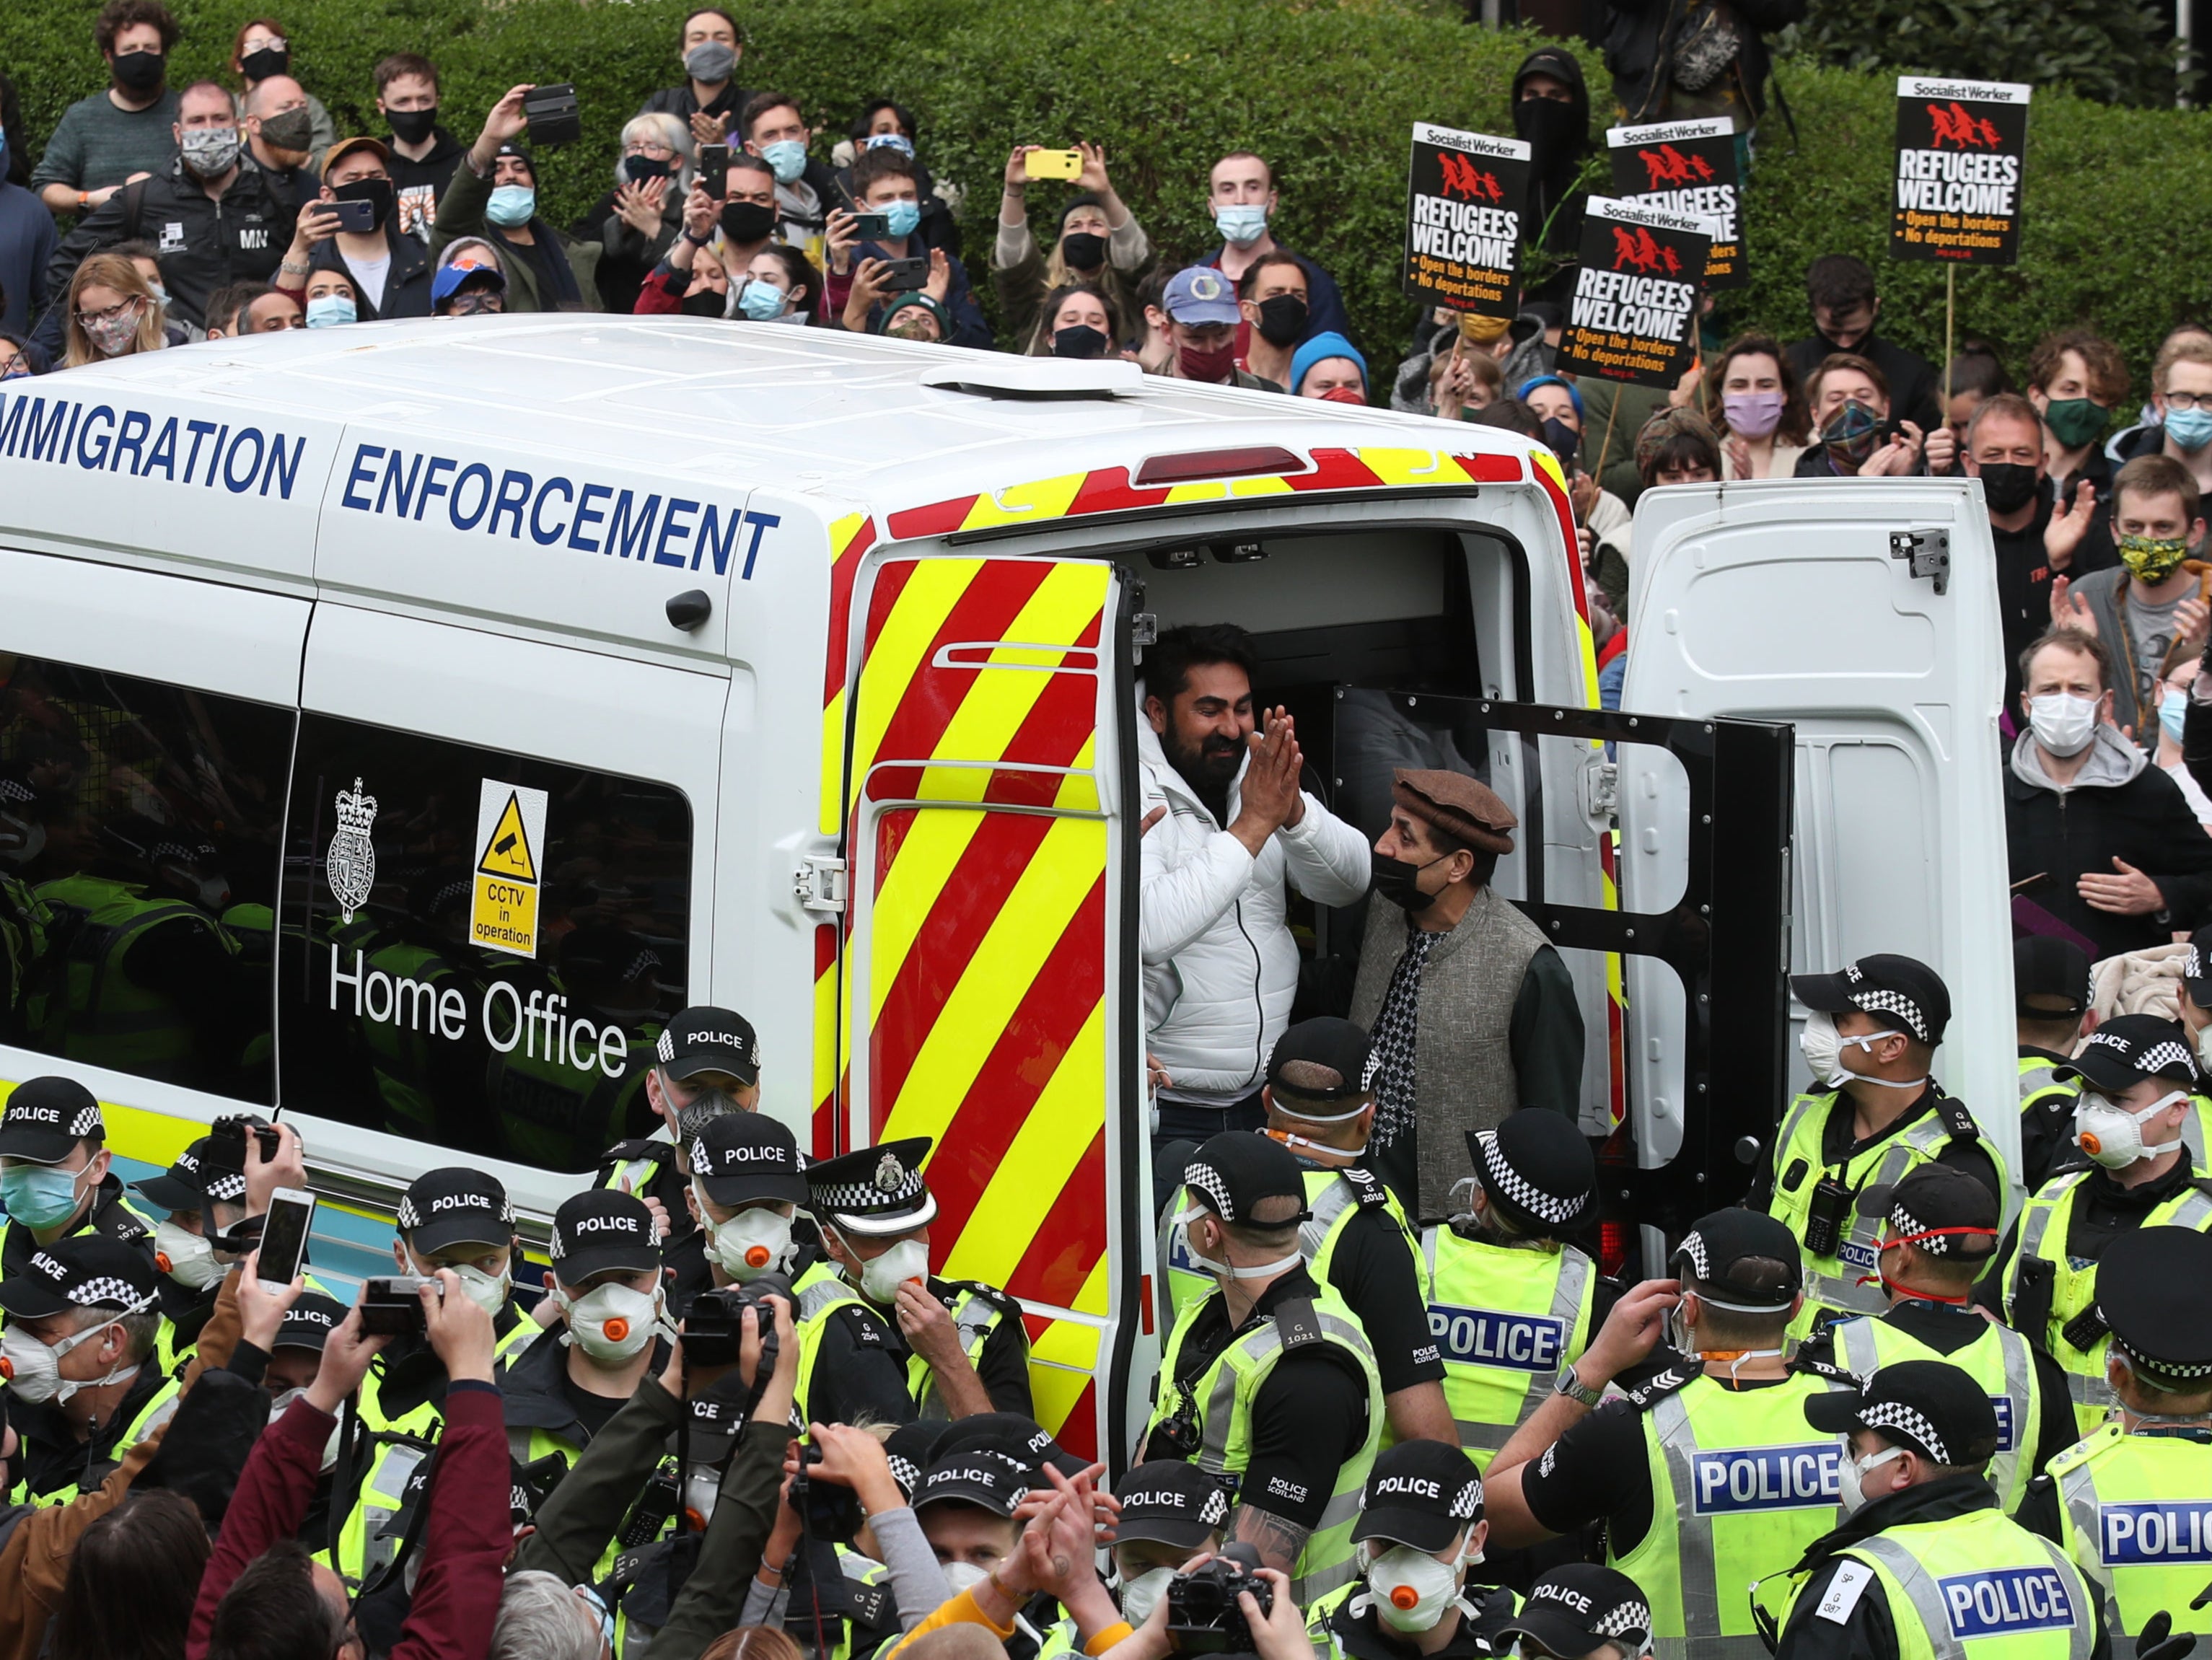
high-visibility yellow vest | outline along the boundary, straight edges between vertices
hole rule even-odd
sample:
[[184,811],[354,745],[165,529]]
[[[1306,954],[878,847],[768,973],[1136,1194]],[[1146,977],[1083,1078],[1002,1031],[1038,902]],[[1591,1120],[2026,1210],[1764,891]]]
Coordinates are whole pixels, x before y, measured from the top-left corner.
[[[957,1294],[951,1312],[963,1351],[971,1364],[979,1365],[985,1344],[1002,1324],[1012,1318],[1026,1357],[1027,1330],[988,1293],[989,1289],[972,1281],[946,1281]],[[927,1359],[917,1353],[908,1355],[906,1370],[908,1388],[921,1420],[946,1420],[951,1415]]]
[[[1778,1140],[1770,1213],[1784,1223],[1804,1247],[1812,1195],[1824,1177],[1832,1176],[1855,1194],[1868,1185],[1893,1183],[1939,1157],[1955,1135],[1963,1138],[1970,1122],[1959,1103],[1940,1094],[1936,1106],[1898,1133],[1882,1138],[1839,1164],[1829,1164],[1821,1152],[1824,1130],[1839,1091],[1801,1094],[1790,1104]],[[1852,1206],[1841,1219],[1838,1250],[1832,1254],[1804,1253],[1804,1307],[1789,1329],[1801,1338],[1815,1328],[1824,1310],[1876,1316],[1887,1309],[1887,1298],[1878,1282],[1875,1244],[1882,1219],[1862,1215]],[[2000,1192],[2006,1178],[2002,1157],[1985,1139],[1979,1142],[1996,1169]]]
[[[1328,1593],[1306,1608],[1306,1636],[1316,1650],[1317,1660],[1352,1660],[1338,1625],[1338,1617],[1353,1598],[1365,1592],[1364,1584],[1358,1580]],[[1509,1588],[1468,1584],[1462,1587],[1462,1601],[1478,1608],[1484,1623],[1515,1614],[1521,1606],[1519,1598]],[[1468,1614],[1462,1608],[1462,1632],[1468,1627]]]
[[1422,1232],[1430,1330],[1446,1369],[1445,1390],[1462,1446],[1481,1470],[1550,1394],[1549,1379],[1578,1357],[1588,1345],[1599,1271],[1588,1255],[1571,1246],[1554,1243],[1522,1247],[1468,1238],[1444,1225],[1431,1225]]
[[[2027,1334],[2050,1353],[2066,1372],[2079,1428],[2085,1436],[2099,1426],[2116,1402],[2105,1377],[2107,1340],[2100,1320],[2090,1318],[2076,1335],[2095,1329],[2085,1347],[2066,1336],[2068,1328],[2092,1312],[2095,1299],[2096,1262],[2075,1262],[2065,1251],[2074,1204],[2090,1171],[2078,1171],[2053,1178],[2026,1205],[2018,1221],[2018,1244],[2007,1270],[2002,1298],[2008,1323],[2020,1325],[2015,1311],[2026,1285],[2026,1263],[2039,1259],[2051,1263],[2053,1280],[2050,1314],[2045,1332]],[[2176,1225],[2204,1231],[2212,1227],[2212,1195],[2190,1184],[2152,1208],[2141,1220],[2139,1226]]]
[[1252,1444],[1252,1408],[1259,1391],[1286,1351],[1315,1343],[1328,1343],[1355,1360],[1368,1390],[1364,1438],[1353,1456],[1340,1465],[1322,1515],[1292,1569],[1291,1592],[1301,1607],[1358,1577],[1352,1536],[1364,1481],[1380,1444],[1384,1416],[1379,1373],[1365,1333],[1340,1297],[1324,1283],[1312,1299],[1285,1299],[1269,1317],[1237,1334],[1185,1392],[1177,1367],[1185,1338],[1212,1300],[1187,1308],[1170,1335],[1160,1369],[1160,1398],[1151,1428],[1178,1414],[1185,1415],[1197,1432],[1200,1449],[1194,1462],[1234,1490],[1249,1463]]
[[[1415,1231],[1395,1195],[1387,1184],[1363,1168],[1331,1169],[1305,1164],[1302,1169],[1310,1213],[1299,1228],[1299,1250],[1316,1283],[1327,1283],[1334,1252],[1345,1230],[1363,1207],[1382,1209],[1406,1239],[1409,1253],[1414,1250]],[[1184,1245],[1180,1227],[1172,1221],[1181,1190],[1177,1189],[1161,1218],[1156,1250],[1166,1305],[1162,1323],[1170,1330],[1186,1307],[1204,1301],[1217,1287],[1213,1277],[1198,1266]]]
[[2061,1500],[2061,1543],[2104,1597],[2107,1625],[2114,1638],[2139,1634],[2151,1616],[2162,1608],[2172,1614],[2174,1631],[2212,1634],[2212,1608],[2190,1608],[2212,1578],[2212,1440],[2169,1433],[2126,1433],[2118,1422],[2109,1422],[2052,1461],[2049,1470]]
[[2023,1113],[2039,1105],[2046,1105],[2057,1097],[2076,1098],[2080,1091],[2079,1079],[2059,1082],[2053,1074],[2058,1063],[2040,1054],[2018,1055],[2019,1098]]
[[228,954],[237,948],[216,919],[181,899],[148,898],[144,886],[79,874],[42,884],[35,892],[52,915],[50,934],[65,941],[63,995],[49,1002],[42,1048],[69,1058],[144,1076],[193,1083],[196,1037],[193,1022],[167,994],[136,985],[123,969],[123,959],[141,938],[157,926],[192,927],[205,932]]
[[1766,1652],[1754,1626],[1746,1588],[1762,1577],[1785,1572],[1811,1543],[1839,1524],[1841,1468],[1848,1458],[1845,1437],[1814,1432],[1803,1416],[1806,1399],[1846,1385],[1816,1375],[1796,1371],[1783,1383],[1735,1391],[1702,1374],[1650,1402],[1642,1417],[1652,1502],[1651,1522],[1642,1539],[1624,1556],[1608,1547],[1608,1562],[1644,1588],[1652,1612],[1655,1639],[1676,1640],[1671,1653],[1753,1660]]
[[[111,1449],[109,1457],[118,1462],[131,1448],[147,1438],[174,1415],[179,1403],[181,1383],[172,1377],[151,1395]],[[46,1493],[30,1493],[27,1481],[19,1481],[10,1496],[12,1502],[30,1504],[43,1508],[68,1504],[81,1495],[82,1488],[76,1481]]]
[[[1938,1521],[1900,1524],[1844,1548],[1837,1578],[1870,1570],[1871,1583],[1859,1583],[1856,1595],[1884,1594],[1896,1634],[1898,1660],[2089,1660],[2095,1638],[2090,1589],[2064,1552],[1988,1508]],[[1841,1597],[1854,1582],[1832,1579],[1827,1596]]]
[[[2010,1329],[1985,1321],[1972,1343],[1945,1355],[1885,1319],[1862,1317],[1838,1323],[1832,1330],[1837,1363],[1863,1379],[1881,1367],[1910,1359],[1941,1359],[1967,1371],[1989,1395],[1999,1422],[1998,1451],[1989,1466],[1988,1477],[2005,1514],[2016,1511],[2035,1473],[2031,1463],[2041,1438],[2043,1402],[2036,1386],[2033,1353],[2027,1339]],[[2054,1402],[2051,1409],[2070,1412],[2070,1406]]]

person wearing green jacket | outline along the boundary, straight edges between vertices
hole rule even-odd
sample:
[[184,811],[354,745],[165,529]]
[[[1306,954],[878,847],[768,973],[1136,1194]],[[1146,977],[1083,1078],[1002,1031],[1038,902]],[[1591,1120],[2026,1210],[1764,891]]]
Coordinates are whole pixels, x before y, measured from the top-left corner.
[[580,241],[558,230],[538,214],[535,160],[518,141],[528,130],[522,102],[532,86],[514,87],[491,108],[481,131],[441,198],[430,232],[434,261],[453,240],[465,236],[481,237],[500,249],[507,277],[503,310],[507,313],[596,309],[596,269],[603,247],[598,241]]

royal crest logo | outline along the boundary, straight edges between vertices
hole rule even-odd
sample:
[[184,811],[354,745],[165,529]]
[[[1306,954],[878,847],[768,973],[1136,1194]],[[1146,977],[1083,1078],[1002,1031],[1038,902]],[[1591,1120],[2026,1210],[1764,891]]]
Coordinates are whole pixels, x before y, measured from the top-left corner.
[[893,1154],[887,1152],[883,1155],[874,1175],[874,1185],[885,1194],[896,1193],[905,1179],[905,1173],[897,1158]]
[[343,921],[349,925],[366,903],[375,881],[375,856],[371,835],[378,807],[377,799],[362,794],[362,780],[356,776],[352,791],[340,790],[334,800],[337,826],[327,852],[326,873],[331,891],[340,906]]

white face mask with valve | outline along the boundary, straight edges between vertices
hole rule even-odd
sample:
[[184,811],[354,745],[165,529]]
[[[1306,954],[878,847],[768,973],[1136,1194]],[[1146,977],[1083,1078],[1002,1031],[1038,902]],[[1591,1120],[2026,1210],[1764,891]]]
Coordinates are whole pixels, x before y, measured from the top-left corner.
[[[738,1283],[745,1283],[783,1263],[792,1244],[793,1219],[765,1203],[741,1210],[725,1222],[707,1224],[708,1252],[717,1264]],[[702,1219],[708,1217],[704,1197],[694,1184],[694,1195]]]
[[224,1274],[224,1266],[216,1261],[211,1243],[203,1236],[192,1232],[170,1219],[163,1219],[155,1225],[156,1263],[167,1276],[179,1285],[195,1291],[204,1289]]
[[490,1275],[471,1265],[463,1264],[453,1268],[470,1299],[489,1314],[496,1315],[508,1299],[512,1284],[511,1274]]
[[[14,1323],[0,1330],[0,1374],[6,1377],[9,1392],[27,1403],[64,1402],[83,1389],[100,1388],[131,1377],[141,1367],[136,1363],[118,1367],[103,1377],[87,1380],[64,1380],[58,1368],[63,1356],[114,1329],[114,1315],[108,1317],[50,1347]],[[135,1314],[151,1305],[149,1301],[124,1311]]]
[[929,1267],[927,1243],[917,1238],[902,1239],[860,1265],[860,1287],[866,1297],[882,1306],[894,1304],[899,1286],[911,1280],[920,1280],[926,1286]]
[[2173,1091],[2139,1110],[2130,1111],[2109,1098],[2084,1090],[2078,1098],[2075,1112],[2075,1140],[2085,1153],[2105,1168],[2119,1169],[2142,1159],[2158,1157],[2185,1146],[2181,1138],[2151,1146],[2142,1140],[2142,1126],[2152,1117],[2191,1098],[2186,1091]]
[[1844,1049],[1854,1047],[1869,1054],[1873,1044],[1885,1038],[1907,1035],[1892,1029],[1845,1037],[1837,1030],[1832,1015],[1824,1012],[1809,1011],[1799,1037],[1799,1046],[1816,1081],[1832,1089],[1850,1081],[1917,1091],[1928,1081],[1925,1077],[1903,1081],[1871,1078],[1850,1069],[1842,1061]]
[[1459,1598],[1462,1564],[1480,1557],[1463,1555],[1455,1563],[1440,1562],[1433,1555],[1400,1544],[1368,1560],[1365,1571],[1366,1601],[1381,1621],[1396,1632],[1412,1633],[1432,1630]]
[[1876,1468],[1901,1456],[1905,1448],[1893,1447],[1883,1451],[1852,1462],[1849,1478],[1839,1485],[1839,1501],[1846,1512],[1854,1512],[1869,1501],[1863,1485],[1865,1476]]
[[1176,1576],[1176,1569],[1164,1566],[1152,1569],[1133,1578],[1122,1580],[1118,1587],[1119,1606],[1125,1620],[1133,1627],[1141,1627],[1166,1593],[1167,1587]]
[[617,1283],[607,1283],[575,1297],[556,1286],[554,1294],[567,1322],[568,1340],[596,1364],[611,1368],[635,1358],[652,1341],[664,1318],[663,1298],[658,1289],[649,1294]]

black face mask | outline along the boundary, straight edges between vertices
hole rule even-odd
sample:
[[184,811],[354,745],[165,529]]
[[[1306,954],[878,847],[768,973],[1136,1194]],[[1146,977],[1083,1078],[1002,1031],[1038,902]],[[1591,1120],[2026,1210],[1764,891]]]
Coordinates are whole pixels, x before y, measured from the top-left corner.
[[374,228],[382,229],[395,206],[396,194],[394,185],[388,179],[364,179],[332,187],[333,197],[338,201],[367,201],[372,204],[374,211]]
[[409,111],[388,111],[386,114],[394,138],[410,144],[422,143],[432,136],[438,112],[434,106],[428,109]]
[[623,159],[623,169],[629,179],[634,182],[641,183],[655,179],[664,179],[671,176],[672,170],[671,162],[641,155],[631,155]]
[[681,312],[687,316],[720,319],[726,315],[726,295],[710,289],[703,289],[696,293],[687,295],[681,302]]
[[2041,482],[2033,465],[2015,463],[1981,464],[1978,471],[1989,509],[1998,514],[2011,514],[2027,505],[2036,496]]
[[111,70],[115,83],[125,91],[140,95],[154,91],[162,85],[167,62],[163,53],[142,51],[118,54],[112,61]]
[[775,208],[753,202],[732,201],[725,204],[720,212],[720,222],[726,237],[732,242],[742,245],[763,241],[772,234],[779,220]]
[[1519,99],[1512,107],[1516,134],[1531,143],[1539,163],[1547,155],[1588,143],[1588,117],[1572,103],[1541,97]]
[[313,147],[311,114],[304,106],[263,119],[260,124],[259,135],[264,145],[274,150],[296,155],[307,153]]
[[1105,355],[1109,343],[1106,334],[1088,325],[1073,325],[1055,331],[1052,338],[1053,355],[1059,357],[1078,359],[1097,359]]
[[1072,270],[1096,271],[1104,264],[1109,240],[1094,233],[1071,233],[1061,237],[1060,250],[1064,264]]
[[1296,343],[1304,332],[1310,314],[1306,301],[1293,295],[1284,294],[1273,296],[1258,303],[1259,318],[1255,328],[1263,339],[1277,347],[1287,347]]
[[1371,891],[1415,916],[1435,903],[1441,895],[1421,892],[1418,886],[1419,873],[1448,855],[1418,865],[1387,857],[1371,850]]
[[240,60],[241,70],[248,81],[257,82],[271,76],[286,74],[289,69],[289,50],[265,47],[245,55]]
[[1545,442],[1552,448],[1564,468],[1571,470],[1579,448],[1580,435],[1558,417],[1547,417],[1542,423],[1541,435]]

